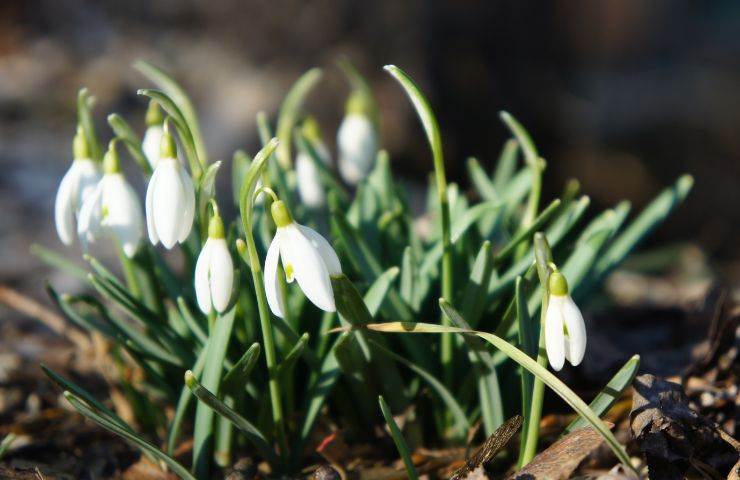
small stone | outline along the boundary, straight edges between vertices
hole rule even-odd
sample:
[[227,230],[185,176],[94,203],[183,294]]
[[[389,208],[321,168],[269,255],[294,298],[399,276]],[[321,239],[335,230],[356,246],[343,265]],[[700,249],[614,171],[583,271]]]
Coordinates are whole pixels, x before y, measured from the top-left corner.
[[314,480],[340,480],[341,478],[339,474],[335,469],[328,465],[322,465],[316,469],[313,476]]

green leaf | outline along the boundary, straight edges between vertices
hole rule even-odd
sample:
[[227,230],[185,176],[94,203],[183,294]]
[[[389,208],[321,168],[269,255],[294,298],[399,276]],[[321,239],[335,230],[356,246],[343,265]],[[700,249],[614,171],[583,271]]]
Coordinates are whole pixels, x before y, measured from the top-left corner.
[[[205,389],[214,391],[218,395],[223,371],[223,364],[231,335],[235,316],[235,310],[233,307],[230,311],[217,317],[211,334],[212,340],[208,344],[208,351],[202,378],[202,382]],[[193,460],[193,470],[199,478],[207,478],[210,468],[211,451],[213,439],[213,410],[205,404],[198,404],[196,411],[194,427]],[[193,389],[189,383],[187,385]]]
[[561,204],[561,200],[557,199],[552,201],[548,207],[543,210],[526,229],[522,230],[513,237],[502,249],[495,253],[495,263],[499,264],[510,255],[521,242],[527,240],[538,230],[558,211]]
[[256,189],[256,186],[271,155],[276,149],[278,145],[278,139],[273,138],[258,152],[245,175],[240,189],[239,200],[240,211],[245,232],[252,232],[253,205],[254,203],[253,195]]
[[252,160],[247,153],[242,150],[237,150],[233,155],[231,172],[232,184],[232,191],[234,199],[234,203],[238,208],[239,202],[239,197],[240,189],[244,181],[244,178],[251,164]]
[[486,240],[481,246],[477,255],[471,271],[469,279],[465,287],[462,304],[463,316],[476,325],[486,305],[487,291],[493,271],[493,257],[491,253],[491,242]]
[[13,443],[17,437],[15,433],[10,433],[5,436],[0,444],[0,461],[8,453]]
[[340,56],[337,60],[337,64],[344,74],[353,90],[361,92],[369,101],[371,108],[370,115],[376,128],[376,131],[380,131],[379,126],[379,109],[371,88],[368,82],[362,75],[350,62],[348,58],[344,56]]
[[201,134],[197,114],[191,100],[183,88],[179,85],[165,72],[159,68],[147,62],[140,60],[134,63],[134,67],[147,77],[168,95],[178,107],[187,123],[191,132],[198,157],[205,165],[207,162],[205,146]]
[[278,375],[283,375],[291,369],[297,360],[303,353],[309,339],[309,334],[305,331],[286,355],[282,362],[278,363]]
[[286,169],[292,165],[291,152],[291,135],[297,122],[304,100],[321,78],[323,72],[318,68],[312,68],[303,74],[294,84],[284,99],[279,112],[277,127],[277,137],[280,142],[277,153],[278,160],[283,168]]
[[387,294],[391,288],[400,271],[397,267],[391,267],[381,274],[369,288],[364,296],[364,303],[371,317],[375,316],[379,310]]
[[[630,470],[636,473],[635,469],[631,464],[629,457],[604,422],[575,393],[553,374],[540,365],[526,354],[498,336],[485,332],[467,330],[435,324],[407,322],[392,322],[366,325],[365,328],[375,331],[394,333],[448,333],[471,334],[478,336],[492,345],[514,361],[539,378],[581,416],[585,418],[604,438],[619,460]],[[447,316],[459,315],[459,313],[446,302],[440,299],[440,305]]]
[[[519,342],[524,353],[533,359],[537,358],[538,351],[539,331],[540,329],[538,324],[532,321],[523,291],[522,278],[517,276],[515,291],[515,301],[517,322],[519,327]],[[523,426],[522,434],[520,440],[520,451],[524,452],[526,445],[528,427],[532,408],[532,397],[534,381],[533,375],[522,368],[521,377],[521,392],[522,404]]]
[[184,298],[179,296],[177,299],[177,304],[180,315],[190,330],[194,335],[201,345],[205,345],[207,343],[208,337],[200,323],[193,315]]
[[[242,416],[226,405],[212,392],[206,388],[199,382],[191,371],[185,371],[185,382],[187,386],[203,405],[211,412],[211,417],[215,412],[231,421],[234,425],[242,431],[252,444],[256,447],[269,463],[273,466],[277,466],[277,459],[275,453],[262,432],[255,426]],[[207,478],[207,476],[203,477],[199,476],[199,478]]]
[[202,174],[205,167],[205,160],[200,158],[190,126],[184,115],[178,106],[165,92],[154,89],[139,89],[136,94],[146,96],[157,101],[170,117],[173,121],[190,166],[192,174],[195,180],[199,179]]
[[515,137],[524,154],[527,164],[531,165],[537,162],[539,158],[539,155],[536,147],[531,137],[524,127],[510,114],[508,112],[502,111],[500,113],[500,117]]
[[107,121],[117,137],[124,143],[131,156],[145,175],[152,175],[152,169],[142,149],[141,139],[137,136],[127,122],[118,113],[112,113],[107,117]]
[[493,184],[494,188],[500,191],[507,185],[513,176],[516,169],[517,157],[519,146],[518,142],[514,139],[510,139],[505,142],[497,162],[495,171],[493,175]]
[[176,474],[185,480],[196,480],[185,467],[133,432],[125,429],[101,415],[73,393],[66,391],[64,393],[65,397],[73,406],[78,412],[97,423],[104,428],[116,434],[126,440],[144,453],[150,455],[163,462]]
[[614,268],[655,228],[666,219],[671,212],[684,200],[692,188],[695,179],[689,175],[683,175],[676,181],[674,185],[666,189],[651,202],[630,225],[623,233],[619,235],[600,258],[594,269],[594,275],[596,279],[602,278]]
[[232,368],[229,369],[223,378],[221,387],[223,391],[235,393],[238,389],[243,389],[247,382],[248,378],[258,359],[261,351],[260,343],[254,342],[247,350]]
[[[172,456],[179,440],[181,429],[193,397],[187,385],[183,385],[175,410],[174,416],[168,430],[167,453]],[[201,376],[206,360],[208,353],[207,345],[200,350],[196,361],[192,368],[192,373],[196,378]]]
[[449,411],[453,418],[454,424],[453,423],[454,436],[459,439],[464,439],[469,426],[466,416],[462,408],[449,390],[431,374],[411,361],[401,356],[371,339],[370,341],[372,345],[384,354],[404,365],[424,380],[439,397],[443,402]]
[[390,409],[382,396],[379,396],[378,399],[381,411],[390,431],[391,436],[404,463],[408,478],[412,480],[417,480],[418,478],[407,444],[403,436],[390,411]]
[[87,280],[87,271],[76,263],[69,260],[58,253],[39,244],[33,243],[30,247],[30,253],[48,265],[56,269],[63,271],[80,280],[85,281]]
[[501,201],[497,191],[492,182],[479,162],[475,157],[469,157],[467,163],[468,174],[477,192],[484,200],[491,201]]
[[[631,385],[640,365],[640,355],[633,355],[622,367],[599,393],[589,405],[596,415],[602,416],[608,412],[611,408],[619,399],[627,388]],[[587,426],[589,422],[580,417],[570,423],[566,428],[563,433],[563,436],[577,429]]]
[[95,132],[94,124],[94,120],[92,116],[92,107],[94,104],[94,97],[90,94],[88,89],[83,87],[79,90],[77,104],[78,123],[82,126],[90,151],[92,159],[98,161],[102,161],[103,150]]

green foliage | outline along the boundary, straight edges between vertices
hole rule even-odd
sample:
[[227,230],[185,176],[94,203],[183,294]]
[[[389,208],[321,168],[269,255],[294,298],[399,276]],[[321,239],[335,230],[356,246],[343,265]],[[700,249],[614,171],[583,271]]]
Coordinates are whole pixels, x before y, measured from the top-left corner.
[[[480,419],[489,435],[521,404],[525,421],[522,443],[531,451],[537,444],[537,420],[545,385],[563,398],[580,416],[567,430],[591,423],[624,462],[624,451],[600,420],[633,377],[640,360],[630,359],[589,406],[548,371],[538,350],[543,292],[535,276],[552,261],[559,265],[576,299],[582,302],[688,194],[693,179],[684,175],[629,223],[626,202],[603,212],[588,212],[589,197],[578,197],[577,183],[569,183],[561,197],[540,202],[544,162],[524,126],[506,112],[501,118],[511,132],[491,175],[477,159],[467,161],[472,194],[467,196],[445,178],[440,129],[429,103],[412,78],[396,67],[386,67],[409,97],[420,118],[432,152],[435,170],[425,228],[419,228],[402,183],[394,175],[389,153],[378,151],[376,166],[354,192],[342,184],[333,166],[322,163],[316,148],[299,130],[306,96],[320,85],[321,71],[315,68],[304,74],[286,96],[275,125],[263,113],[257,116],[263,148],[252,158],[240,149],[229,169],[210,163],[192,102],[181,87],[162,70],[141,61],[136,66],[158,89],[140,89],[139,93],[160,103],[177,135],[197,185],[198,205],[192,236],[180,246],[184,264],[173,269],[163,253],[146,244],[131,263],[124,262],[125,277],[91,256],[85,268],[39,245],[31,248],[36,257],[88,283],[91,291],[74,297],[47,287],[52,299],[69,320],[84,330],[99,332],[113,345],[123,366],[140,370],[142,379],[124,383],[134,398],[175,411],[167,426],[166,454],[149,441],[165,426],[156,414],[131,426],[81,387],[45,368],[78,411],[120,436],[183,478],[208,478],[213,472],[212,459],[225,468],[236,450],[266,459],[277,474],[298,473],[320,440],[313,432],[321,416],[329,415],[355,438],[367,437],[384,418],[410,477],[416,476],[409,454],[423,443],[463,444],[469,427]],[[319,230],[338,253],[343,273],[330,278],[338,312],[321,312],[307,300],[298,286],[277,275],[287,310],[284,320],[269,313],[262,270],[265,256],[275,232],[268,193],[256,202],[258,184],[274,190],[298,222]],[[199,311],[192,286],[194,266],[207,230],[207,202],[213,197],[233,199],[241,215],[226,224],[227,238],[234,261],[237,288],[227,313],[206,315]],[[301,203],[290,149],[306,153],[329,200],[323,208],[309,208]],[[145,175],[151,173],[136,135],[124,119],[111,113],[107,121]],[[82,89],[78,101],[80,122],[95,157],[100,155],[88,92]],[[192,473],[172,458],[171,454],[193,431]],[[339,63],[353,90],[372,96],[367,83],[345,59]],[[382,335],[382,331],[440,333],[440,342],[427,335]],[[401,430],[389,411],[411,412]],[[231,171],[231,182],[215,181],[224,171]],[[415,323],[442,315],[439,325]],[[215,185],[230,184],[233,192],[216,192]],[[500,382],[519,376],[521,380],[510,386]],[[392,321],[393,328],[369,328]],[[552,251],[543,254],[542,245],[548,243]]]

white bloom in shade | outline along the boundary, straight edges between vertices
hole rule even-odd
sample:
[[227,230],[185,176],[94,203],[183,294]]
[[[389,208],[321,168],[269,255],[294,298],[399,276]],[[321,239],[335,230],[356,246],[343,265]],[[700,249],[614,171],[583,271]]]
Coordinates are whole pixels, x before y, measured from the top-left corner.
[[284,301],[279,288],[277,272],[279,258],[281,259],[287,280],[290,284],[295,279],[307,298],[322,310],[331,312],[336,310],[330,275],[341,274],[341,265],[333,248],[321,235],[309,228],[295,223],[291,217],[284,203],[278,200],[273,203],[271,207],[273,218],[277,226],[277,230],[266,255],[264,274],[265,287],[268,303],[273,313],[280,317],[284,316]]
[[144,221],[140,202],[135,191],[127,181],[120,170],[119,162],[113,141],[105,156],[104,163],[104,175],[90,194],[86,197],[80,210],[77,230],[83,249],[87,249],[88,245],[105,236],[115,239],[128,257],[133,257],[144,235]]
[[142,143],[142,149],[152,169],[155,168],[159,159],[161,139],[163,132],[163,127],[160,125],[147,126]]
[[347,183],[355,185],[365,178],[373,168],[378,148],[378,139],[375,126],[370,117],[370,102],[365,95],[359,92],[355,92],[350,97],[347,103],[346,114],[340,126],[337,134],[338,162],[339,171],[342,177]]
[[209,223],[209,230],[208,237],[201,251],[196,264],[194,283],[197,301],[200,309],[207,315],[213,309],[220,313],[227,309],[232,293],[234,274],[233,262],[225,239],[223,222],[216,211]]
[[187,239],[192,227],[195,211],[195,196],[193,183],[189,175],[177,157],[177,152],[174,140],[168,132],[163,132],[160,151],[160,158],[149,181],[146,197],[146,212],[147,228],[150,241],[154,245],[160,242],[167,248],[171,248],[178,242],[182,243]]
[[579,365],[584,356],[586,345],[586,331],[583,317],[579,309],[569,295],[567,281],[560,272],[556,271],[551,274],[548,282],[550,292],[545,319],[545,341],[548,360],[553,369],[557,371],[561,370],[566,359],[574,366]]
[[[300,151],[296,158],[296,166],[297,188],[302,202],[310,208],[319,208],[324,206],[326,202],[326,194],[320,176],[319,171],[309,153],[305,151]],[[311,145],[315,152],[323,163],[328,166],[331,162],[331,156],[329,150],[321,140],[320,133],[317,122],[311,117],[305,120],[302,128],[304,137]]]
[[84,200],[94,189],[101,177],[99,165],[89,158],[89,150],[83,130],[79,127],[73,141],[73,149],[74,159],[71,166],[64,176],[57,192],[55,203],[55,222],[58,235],[61,241],[68,246],[74,243],[76,230],[75,225],[79,210]]
[[163,133],[163,125],[164,119],[160,108],[158,102],[151,100],[146,113],[146,121],[147,128],[142,143],[142,149],[152,169],[154,169],[160,157],[160,150],[161,140]]

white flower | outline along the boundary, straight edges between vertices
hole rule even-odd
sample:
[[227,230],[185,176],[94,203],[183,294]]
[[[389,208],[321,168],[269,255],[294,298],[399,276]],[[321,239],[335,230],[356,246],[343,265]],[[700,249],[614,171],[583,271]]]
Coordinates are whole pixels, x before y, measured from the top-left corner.
[[71,166],[62,179],[57,192],[55,203],[55,222],[58,235],[61,241],[68,246],[74,244],[75,232],[75,221],[84,200],[93,190],[100,180],[101,176],[99,165],[89,158],[89,151],[83,130],[79,127],[73,143],[74,159]]
[[152,169],[154,169],[160,157],[160,151],[161,139],[164,131],[163,126],[164,119],[159,104],[155,100],[151,100],[147,109],[145,122],[147,127],[142,143],[142,149]]
[[104,159],[104,174],[102,178],[90,194],[86,197],[80,210],[77,230],[83,249],[103,236],[108,236],[117,240],[127,257],[133,257],[144,235],[144,220],[141,209],[141,205],[136,193],[120,171],[118,157],[114,146],[111,146]]
[[264,274],[265,287],[268,303],[273,313],[280,317],[284,316],[284,301],[279,288],[277,272],[279,257],[282,261],[287,281],[291,283],[295,279],[307,298],[322,310],[331,312],[336,310],[330,275],[341,274],[341,266],[338,258],[332,247],[320,234],[309,228],[298,224],[293,221],[284,203],[278,200],[273,203],[271,208],[273,217],[278,228],[266,255]]
[[[309,207],[314,208],[319,208],[324,206],[326,202],[326,196],[323,184],[322,184],[319,171],[310,155],[304,151],[300,151],[296,158],[296,166],[297,188],[302,202]],[[311,116],[304,121],[302,130],[306,141],[309,142],[321,161],[327,166],[331,164],[331,156],[329,151],[325,144],[321,141],[320,134],[317,122]]]
[[355,185],[365,178],[373,167],[378,149],[378,139],[375,126],[369,115],[370,107],[366,98],[356,92],[350,96],[347,105],[347,112],[338,130],[337,139],[339,172],[345,181],[350,184]]
[[207,315],[213,309],[220,313],[224,312],[228,307],[232,292],[234,275],[233,262],[225,239],[223,223],[218,213],[214,213],[209,223],[209,235],[199,255],[195,268],[194,283],[197,301],[201,310]]
[[159,159],[161,139],[163,132],[163,127],[160,125],[151,125],[146,129],[142,143],[142,149],[152,169],[155,169]]
[[182,243],[187,239],[192,227],[195,211],[195,196],[193,183],[189,175],[177,157],[174,140],[169,133],[164,132],[161,141],[160,158],[149,181],[146,197],[146,212],[147,228],[150,241],[154,245],[160,242],[167,248],[171,248],[178,242]]
[[583,317],[580,311],[568,293],[568,288],[566,279],[560,272],[556,271],[549,276],[549,288],[550,292],[545,319],[545,341],[548,360],[553,369],[557,371],[561,370],[566,359],[574,366],[579,365],[584,356],[586,345],[586,331]]

